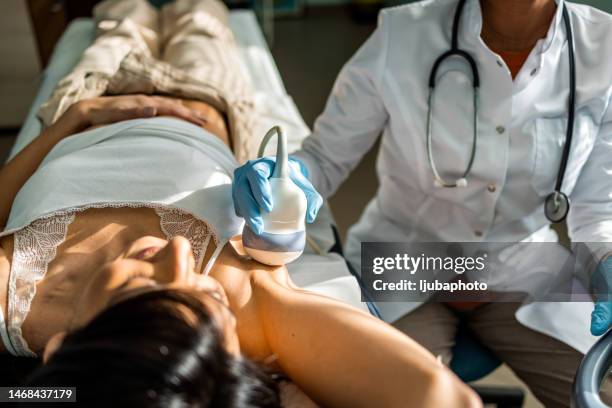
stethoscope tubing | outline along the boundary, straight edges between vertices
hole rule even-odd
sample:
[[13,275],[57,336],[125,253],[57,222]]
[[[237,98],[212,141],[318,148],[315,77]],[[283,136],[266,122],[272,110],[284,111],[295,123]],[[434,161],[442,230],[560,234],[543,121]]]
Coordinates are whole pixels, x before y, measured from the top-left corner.
[[[467,177],[471,171],[476,154],[478,135],[478,119],[480,78],[478,68],[475,59],[467,52],[458,47],[458,36],[459,22],[466,0],[459,0],[453,20],[451,43],[451,48],[436,59],[431,69],[429,77],[428,108],[426,130],[426,139],[428,160],[434,177],[434,181],[437,186],[454,188],[467,185]],[[446,59],[453,56],[459,56],[469,63],[472,74],[474,119],[473,120],[473,133],[472,147],[468,164],[461,178],[453,182],[446,181],[438,172],[434,157],[432,144],[433,122],[433,109],[435,97],[436,76],[439,68]],[[565,219],[569,210],[569,198],[561,191],[570,153],[573,136],[575,115],[576,81],[576,74],[573,35],[568,9],[564,4],[562,13],[568,44],[569,74],[568,118],[565,141],[554,190],[546,199],[545,212],[546,217],[552,222],[559,222]]]
[[[427,136],[426,140],[428,159],[432,172],[433,172],[436,185],[449,188],[458,187],[460,180],[464,180],[465,180],[471,171],[475,159],[478,133],[478,119],[479,97],[479,87],[473,87],[473,125],[474,133],[473,131],[472,149],[470,153],[470,159],[462,176],[461,179],[454,182],[447,182],[438,172],[433,153],[432,141],[433,109],[428,109],[427,122]],[[435,95],[435,87],[430,87],[428,95],[428,105],[433,107]]]
[[568,113],[568,119],[566,131],[566,138],[563,150],[563,154],[558,173],[555,187],[555,191],[560,193],[569,157],[573,136],[575,113],[576,76],[574,50],[573,33],[567,7],[564,5],[562,12],[565,26],[568,45],[569,79]]

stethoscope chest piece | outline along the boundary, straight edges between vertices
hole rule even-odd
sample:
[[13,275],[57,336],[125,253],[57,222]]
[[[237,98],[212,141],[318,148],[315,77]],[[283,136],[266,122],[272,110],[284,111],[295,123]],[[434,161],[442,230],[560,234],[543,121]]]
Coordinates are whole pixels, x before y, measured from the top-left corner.
[[554,191],[547,196],[545,202],[545,215],[547,219],[553,223],[561,222],[567,217],[570,207],[570,203],[569,199],[565,193],[558,191]]

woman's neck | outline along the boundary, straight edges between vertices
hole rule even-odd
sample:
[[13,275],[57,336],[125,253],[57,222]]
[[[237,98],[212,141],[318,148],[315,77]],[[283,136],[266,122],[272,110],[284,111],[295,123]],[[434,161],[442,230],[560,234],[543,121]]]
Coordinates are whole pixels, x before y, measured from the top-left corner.
[[512,52],[523,51],[532,49],[538,40],[545,37],[556,12],[556,4],[554,0],[481,0],[481,5],[483,21],[481,36],[484,41],[491,49]]

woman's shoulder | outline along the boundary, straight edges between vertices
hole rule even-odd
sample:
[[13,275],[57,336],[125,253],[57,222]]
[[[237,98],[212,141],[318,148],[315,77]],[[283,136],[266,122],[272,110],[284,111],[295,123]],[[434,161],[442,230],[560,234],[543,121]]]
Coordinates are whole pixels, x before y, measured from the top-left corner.
[[439,41],[446,38],[446,32],[448,25],[448,17],[453,15],[457,0],[424,0],[382,9],[379,15],[378,27],[387,39],[387,48],[401,50],[399,54],[405,56],[401,61],[419,60],[414,57],[405,52],[422,53],[424,44],[435,39]]

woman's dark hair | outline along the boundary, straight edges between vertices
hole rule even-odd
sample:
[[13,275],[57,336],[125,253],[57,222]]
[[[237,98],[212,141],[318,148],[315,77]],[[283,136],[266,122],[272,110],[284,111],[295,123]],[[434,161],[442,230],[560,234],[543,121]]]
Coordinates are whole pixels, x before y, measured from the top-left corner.
[[75,386],[77,401],[85,406],[108,407],[124,406],[140,407],[280,407],[278,388],[274,380],[250,360],[229,354],[225,348],[223,336],[204,304],[188,292],[173,290],[160,290],[139,295],[111,306],[96,317],[86,326],[67,335],[61,346],[48,361],[31,375],[26,382],[26,386]]

